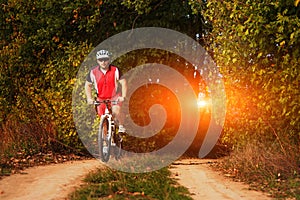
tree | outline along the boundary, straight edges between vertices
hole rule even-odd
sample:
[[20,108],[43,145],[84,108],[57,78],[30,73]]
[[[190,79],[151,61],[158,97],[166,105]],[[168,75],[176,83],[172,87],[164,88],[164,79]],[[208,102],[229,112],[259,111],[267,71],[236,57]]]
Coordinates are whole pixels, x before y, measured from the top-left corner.
[[299,114],[300,110],[299,105],[299,63],[300,53],[299,49],[300,41],[300,10],[299,1],[290,0],[270,1],[225,1],[209,0],[205,12],[206,20],[210,21],[213,28],[210,37],[207,38],[206,42],[214,57],[221,69],[226,81],[228,106],[227,111],[227,120],[224,132],[224,140],[235,145],[244,145],[251,137],[260,140],[267,137],[269,141],[277,140],[281,145],[282,152],[286,151],[282,144],[282,140],[289,138],[292,143],[299,144],[300,140],[299,129]]

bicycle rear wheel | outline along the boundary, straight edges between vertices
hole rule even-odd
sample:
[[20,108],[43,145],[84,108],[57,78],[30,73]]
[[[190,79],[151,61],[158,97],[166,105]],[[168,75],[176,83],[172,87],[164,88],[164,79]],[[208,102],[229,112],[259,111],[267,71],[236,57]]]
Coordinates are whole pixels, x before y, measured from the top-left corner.
[[115,136],[116,140],[115,138],[116,145],[114,149],[114,151],[115,159],[118,160],[121,158],[122,154],[122,138],[119,133],[117,134],[115,134]]
[[101,160],[104,162],[106,162],[109,160],[111,147],[111,138],[109,132],[109,122],[107,118],[108,117],[103,117],[100,122],[98,137],[99,152]]

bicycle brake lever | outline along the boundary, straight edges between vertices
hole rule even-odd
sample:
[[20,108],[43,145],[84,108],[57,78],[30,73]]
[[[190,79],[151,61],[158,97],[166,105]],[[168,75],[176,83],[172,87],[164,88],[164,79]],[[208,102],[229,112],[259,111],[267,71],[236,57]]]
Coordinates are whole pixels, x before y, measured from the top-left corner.
[[94,101],[94,105],[98,106],[99,105],[102,103],[98,101]]

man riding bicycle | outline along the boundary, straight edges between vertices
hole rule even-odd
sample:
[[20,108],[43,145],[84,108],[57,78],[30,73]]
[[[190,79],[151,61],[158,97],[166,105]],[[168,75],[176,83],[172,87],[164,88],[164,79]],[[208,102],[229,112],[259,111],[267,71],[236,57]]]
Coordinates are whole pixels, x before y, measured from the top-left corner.
[[[98,65],[92,68],[89,72],[86,79],[85,86],[85,91],[87,98],[87,104],[93,104],[94,100],[92,97],[92,86],[93,84],[97,94],[97,101],[106,100],[108,99],[119,102],[115,105],[112,105],[112,111],[114,115],[115,115],[119,122],[119,134],[126,131],[123,125],[124,123],[124,117],[120,110],[121,110],[121,104],[125,99],[127,91],[127,84],[126,80],[122,75],[118,67],[115,66],[110,63],[110,53],[106,50],[101,50],[96,52],[96,57]],[[97,113],[100,117],[105,111],[105,104],[100,104],[102,105],[97,106]],[[118,83],[121,85],[121,92],[119,92]]]

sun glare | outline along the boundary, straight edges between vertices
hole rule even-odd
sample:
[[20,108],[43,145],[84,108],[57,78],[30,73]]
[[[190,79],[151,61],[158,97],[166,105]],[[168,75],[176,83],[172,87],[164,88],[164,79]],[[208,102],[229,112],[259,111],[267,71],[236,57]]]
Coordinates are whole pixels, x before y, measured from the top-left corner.
[[203,100],[198,100],[197,103],[198,108],[202,108],[207,106],[208,102],[207,104],[207,101]]

